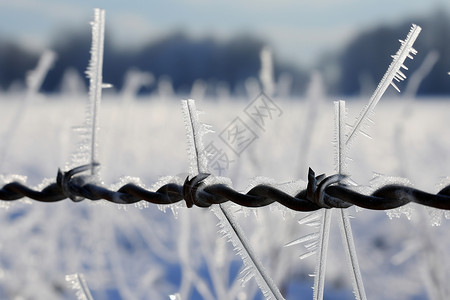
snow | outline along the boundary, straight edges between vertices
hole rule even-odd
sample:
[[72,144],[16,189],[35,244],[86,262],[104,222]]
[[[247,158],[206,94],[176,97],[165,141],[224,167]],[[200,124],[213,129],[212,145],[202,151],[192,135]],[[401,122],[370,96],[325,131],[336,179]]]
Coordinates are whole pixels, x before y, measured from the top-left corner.
[[[160,211],[156,205],[130,206],[123,210],[112,204],[83,202],[74,204],[68,200],[52,204],[23,201],[12,203],[6,209],[0,208],[0,298],[77,299],[65,282],[66,274],[83,273],[94,299],[167,299],[178,292],[185,272],[191,270],[206,285],[193,288],[191,299],[201,299],[206,293],[195,289],[209,289],[214,298],[225,290],[236,299],[243,293],[250,299],[261,296],[252,279],[243,287],[234,284],[242,264],[228,243],[223,242],[216,229],[217,218],[204,209],[179,207],[177,218]],[[161,179],[164,183],[174,178],[185,179],[189,170],[186,136],[179,98],[163,99],[156,96],[140,99],[127,99],[125,110],[121,96],[105,92],[100,111],[101,126],[98,135],[98,158],[101,165],[101,177],[105,185],[117,187],[118,183],[133,182],[150,187]],[[377,107],[373,125],[369,128],[371,139],[358,139],[349,151],[348,171],[354,181],[362,185],[370,185],[374,172],[394,177],[405,175],[414,187],[437,193],[444,177],[449,176],[450,154],[449,128],[450,101],[442,99],[415,99],[385,98]],[[450,246],[448,222],[441,214],[432,213],[430,221],[421,217],[423,208],[413,205],[410,220],[402,215],[391,220],[384,212],[348,209],[354,216],[352,227],[367,298],[372,299],[429,299],[425,277],[429,245],[443,257]],[[255,177],[267,177],[278,183],[297,182],[306,178],[308,166],[318,173],[334,174],[335,167],[332,142],[334,134],[332,98],[318,103],[316,118],[310,129],[309,148],[301,144],[309,104],[302,99],[289,100],[273,98],[284,113],[262,130],[256,127],[258,138],[240,155],[233,155],[233,162],[223,175],[231,179],[234,188],[245,190]],[[10,139],[4,160],[0,162],[3,183],[12,178],[20,178],[32,186],[38,186],[46,178],[56,178],[57,168],[64,168],[76,146],[73,129],[84,121],[85,97],[60,95],[36,97],[27,103],[26,114],[16,122],[12,119],[24,95],[1,93],[0,98],[0,136],[4,138],[9,123],[15,124],[15,135]],[[309,299],[312,295],[312,280],[308,275],[314,271],[314,258],[297,259],[305,251],[302,245],[282,247],[288,243],[313,232],[313,228],[297,222],[307,215],[302,213],[281,214],[269,207],[257,210],[257,216],[243,212],[236,216],[257,254],[287,299]],[[346,266],[338,228],[331,227],[325,290],[326,297],[351,298],[352,288]],[[219,134],[236,116],[241,115],[250,101],[246,99],[227,101],[205,101],[196,102],[196,107],[206,113],[201,116],[202,122],[212,125],[216,132],[205,135],[205,145],[210,141],[220,141]],[[347,100],[348,120],[353,120],[366,102]],[[446,279],[450,269],[449,263],[442,257],[440,263]],[[189,270],[182,262],[186,254],[189,259]],[[403,114],[406,104],[411,111],[407,118]],[[405,251],[410,252],[400,260],[395,258]],[[299,154],[299,149],[308,149],[309,153]],[[433,234],[425,237],[423,227]],[[27,177],[10,177],[11,173]],[[433,221],[440,216],[439,226]],[[215,253],[207,259],[206,252]],[[233,152],[224,146],[224,151]]]

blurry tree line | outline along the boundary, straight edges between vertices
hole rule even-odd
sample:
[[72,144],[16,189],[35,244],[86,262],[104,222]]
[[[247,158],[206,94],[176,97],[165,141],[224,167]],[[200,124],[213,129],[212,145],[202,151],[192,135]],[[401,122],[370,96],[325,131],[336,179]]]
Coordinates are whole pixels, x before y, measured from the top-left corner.
[[[422,27],[422,31],[415,43],[414,48],[419,51],[418,55],[414,56],[414,60],[405,62],[409,70],[405,73],[409,78],[422,63],[430,52],[435,51],[439,57],[430,72],[421,83],[418,91],[418,95],[450,95],[450,78],[448,74],[450,70],[450,18],[444,11],[438,10],[428,18],[418,19],[411,18],[395,26],[382,25],[367,32],[362,32],[344,48],[342,52],[325,58],[320,67],[324,74],[331,74],[327,80],[329,91],[344,95],[353,95],[367,92],[363,89],[368,86],[372,92],[386,71],[389,64],[392,60],[391,55],[395,54],[401,44],[395,42],[399,39],[404,39],[413,22]],[[332,74],[338,72],[338,76]]]
[[[104,73],[104,82],[112,83],[117,89],[121,89],[126,71],[132,67],[152,73],[157,80],[163,77],[170,78],[175,91],[179,93],[188,93],[196,79],[202,79],[210,86],[225,83],[234,94],[243,89],[243,83],[250,77],[257,78],[260,67],[260,51],[266,42],[250,35],[242,35],[225,42],[220,42],[210,38],[192,40],[180,31],[156,41],[151,42],[138,49],[116,50],[107,36],[105,40]],[[424,28],[414,47],[419,51],[413,62],[408,63],[409,75],[418,68],[428,52],[437,51],[440,59],[422,83],[418,91],[419,95],[450,95],[449,75],[450,67],[450,19],[445,13],[438,11],[431,16],[420,20],[408,20],[395,26],[381,26],[361,33],[338,53],[325,54],[317,67],[323,75],[328,92],[337,95],[357,95],[365,92],[364,87],[374,88],[383,75],[391,60],[391,55],[395,53],[399,47],[398,38],[404,38],[413,21]],[[90,33],[88,29],[82,34],[74,32],[61,34],[49,48],[56,52],[59,57],[46,78],[43,87],[44,92],[58,92],[64,73],[70,66],[83,75],[89,60],[90,40]],[[9,88],[13,82],[23,80],[27,70],[34,68],[40,54],[30,52],[11,41],[5,41],[0,38],[0,87],[4,90]],[[292,81],[292,95],[302,95],[309,80],[309,71],[297,67],[274,56],[274,67],[275,79],[282,74],[290,74]],[[150,92],[156,87],[153,85],[140,91]]]

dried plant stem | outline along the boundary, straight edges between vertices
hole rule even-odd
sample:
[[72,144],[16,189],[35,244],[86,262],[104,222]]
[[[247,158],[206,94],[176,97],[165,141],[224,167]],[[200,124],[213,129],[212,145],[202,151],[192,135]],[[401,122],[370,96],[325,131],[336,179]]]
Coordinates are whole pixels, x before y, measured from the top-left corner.
[[105,14],[105,10],[99,9],[94,9],[94,21],[91,23],[92,27],[92,36],[91,57],[87,72],[89,80],[89,93],[91,109],[90,116],[91,114],[91,145],[90,162],[92,166],[91,169],[91,175],[94,175],[95,171],[94,164],[97,160],[97,150],[96,148],[97,142],[98,122],[99,118],[98,113],[100,106],[103,86],[102,75],[103,62],[104,42]]
[[333,210],[329,209],[323,209],[322,221],[320,225],[317,254],[316,259],[316,267],[314,276],[313,299],[316,300],[323,300],[325,278],[325,274],[327,257],[328,245],[330,229],[331,219]]
[[[421,27],[413,24],[405,40],[400,40],[401,46],[395,55],[392,56],[393,60],[369,101],[368,105],[364,108],[348,136],[344,141],[344,127],[346,123],[344,118],[345,114],[345,103],[342,101],[336,103],[337,143],[337,168],[339,173],[343,173],[345,168],[345,162],[346,152],[354,139],[360,132],[367,135],[362,129],[365,124],[370,122],[370,118],[374,111],[375,107],[390,84],[398,91],[400,91],[393,80],[400,82],[407,78],[400,69],[407,69],[403,62],[408,58],[413,59],[412,54],[417,54],[417,52],[413,47],[414,43],[421,31]],[[349,218],[347,212],[341,209],[339,216],[339,223],[342,240],[350,266],[353,286],[353,289],[356,299],[366,299],[362,278],[358,262]]]
[[[219,209],[213,209],[220,221],[220,225],[225,233],[230,239],[234,246],[238,248],[238,253],[244,261],[244,270],[248,270],[250,276],[254,276],[262,292],[267,299],[284,299],[279,290],[263,266],[250,244],[245,234],[230,209],[226,204],[218,204]],[[198,173],[207,173],[205,152],[203,148],[202,135],[202,125],[198,120],[198,114],[196,109],[194,100],[183,100],[183,106],[187,120],[185,121],[188,128],[188,139],[191,139],[190,146],[190,153],[194,155],[196,168]]]
[[[343,209],[339,209],[338,219],[342,241],[350,268],[350,273],[352,278],[353,290],[356,300],[365,300],[366,296],[361,273],[356,252],[356,249],[352,232],[350,220],[347,210]],[[345,101],[336,101],[335,105],[337,148],[336,158],[337,170],[339,174],[345,174],[346,170],[346,149],[347,151],[346,143],[345,130],[346,118]]]
[[76,295],[78,300],[93,300],[92,294],[91,293],[88,287],[85,279],[83,275],[84,274],[77,273],[76,274],[66,275],[66,281],[71,284],[72,289],[76,289]]
[[412,47],[422,28],[414,24],[413,24],[409,33],[404,41],[400,40],[401,46],[395,55],[392,56],[393,60],[369,101],[369,103],[361,113],[347,138],[346,145],[350,145],[359,132],[363,133],[362,128],[365,123],[369,121],[375,107],[383,95],[387,88],[391,85],[398,91],[400,91],[393,81],[394,79],[398,82],[403,80],[407,77],[400,71],[401,67],[407,71],[407,67],[403,64],[407,57],[411,59],[414,57],[410,54],[415,54],[418,52]]

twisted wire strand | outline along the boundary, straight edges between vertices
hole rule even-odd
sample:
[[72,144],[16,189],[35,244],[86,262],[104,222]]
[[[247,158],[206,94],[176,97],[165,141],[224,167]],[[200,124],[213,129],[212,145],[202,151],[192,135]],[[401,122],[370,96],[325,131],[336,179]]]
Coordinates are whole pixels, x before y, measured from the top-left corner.
[[206,185],[204,181],[210,174],[200,174],[191,178],[187,177],[183,185],[172,183],[165,184],[155,191],[150,191],[131,183],[124,185],[115,191],[109,189],[91,182],[92,176],[79,174],[90,169],[92,164],[75,168],[66,172],[58,171],[56,182],[51,184],[39,191],[34,190],[18,182],[7,183],[0,190],[0,200],[12,201],[27,197],[42,202],[57,202],[68,198],[77,203],[85,199],[96,200],[103,199],[113,203],[122,204],[132,204],[143,200],[155,204],[173,204],[184,200],[187,207],[205,207],[230,201],[241,206],[257,208],[265,206],[276,202],[290,209],[297,211],[313,211],[323,208],[347,208],[354,205],[371,210],[386,210],[396,208],[412,202],[439,209],[450,210],[450,184],[436,194],[429,193],[410,187],[394,184],[388,184],[378,189],[369,195],[359,193],[342,184],[342,180],[347,176],[339,175],[326,176],[322,175],[316,176],[313,170],[309,169],[307,188],[292,196],[272,186],[261,184],[254,187],[246,193],[239,192],[223,184],[216,184]]

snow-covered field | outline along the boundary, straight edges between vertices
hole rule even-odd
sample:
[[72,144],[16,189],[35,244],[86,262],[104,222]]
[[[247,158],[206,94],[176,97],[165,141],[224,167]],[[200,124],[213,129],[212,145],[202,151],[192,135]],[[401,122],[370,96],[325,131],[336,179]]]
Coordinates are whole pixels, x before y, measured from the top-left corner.
[[[217,218],[207,209],[193,208],[162,211],[155,205],[142,203],[136,206],[120,207],[111,204],[90,202],[72,203],[68,200],[52,204],[44,204],[26,200],[13,203],[1,203],[0,216],[0,299],[76,299],[75,293],[65,283],[65,274],[83,273],[95,299],[169,299],[169,294],[180,293],[184,299],[225,299],[253,299],[261,296],[253,278],[242,288],[238,280],[241,261],[232,248],[217,232]],[[251,127],[257,137],[240,155],[233,152],[219,136],[238,117],[251,124],[245,109],[252,102],[248,99],[201,100],[196,103],[198,109],[205,111],[200,120],[211,125],[216,132],[205,136],[205,146],[211,142],[227,154],[232,163],[220,174],[231,179],[235,188],[246,192],[255,180],[265,182],[272,180],[293,193],[303,188],[309,166],[319,173],[334,174],[334,114],[332,100],[309,102],[304,99],[275,99],[281,113],[273,116],[263,128]],[[368,299],[433,299],[433,293],[448,289],[446,282],[450,272],[447,256],[450,246],[449,221],[444,218],[439,226],[431,226],[443,214],[428,210],[418,206],[410,206],[403,211],[413,210],[411,221],[405,214],[391,220],[385,212],[350,209],[355,242]],[[429,99],[415,100],[385,97],[377,107],[369,133],[372,139],[360,137],[349,152],[348,172],[357,183],[369,186],[375,173],[410,179],[412,186],[431,192],[439,191],[440,184],[448,184],[450,172],[450,99]],[[122,99],[112,93],[103,97],[100,114],[99,158],[101,165],[100,175],[105,185],[118,187],[121,183],[140,180],[147,188],[158,187],[158,180],[166,176],[175,176],[184,180],[189,170],[186,135],[179,99],[163,99],[156,97],[137,99]],[[35,98],[22,103],[23,94],[4,94],[0,95],[0,175],[0,184],[17,178],[36,188],[46,178],[55,179],[58,168],[66,169],[77,146],[77,133],[72,129],[82,124],[85,117],[86,97],[65,95]],[[310,257],[301,261],[298,257],[306,251],[302,246],[284,247],[287,243],[313,230],[296,222],[306,214],[287,211],[274,206],[255,210],[236,209],[239,219],[262,261],[287,299],[310,299],[315,259]],[[331,228],[325,295],[328,299],[352,299],[352,288],[338,229],[335,221]],[[347,101],[349,124],[358,115],[367,99]],[[12,173],[27,177],[11,177]]]

